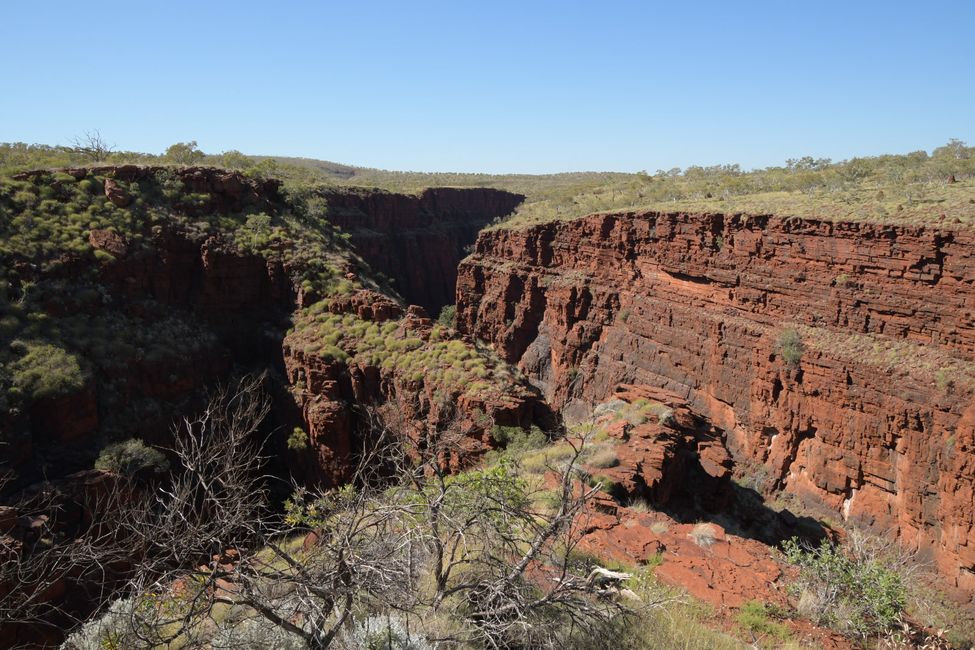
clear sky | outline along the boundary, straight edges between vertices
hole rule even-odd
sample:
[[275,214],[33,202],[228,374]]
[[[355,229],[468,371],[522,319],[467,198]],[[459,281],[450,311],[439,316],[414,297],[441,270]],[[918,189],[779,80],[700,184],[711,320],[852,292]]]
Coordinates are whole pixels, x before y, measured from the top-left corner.
[[975,0],[800,1],[632,2],[496,0],[292,2],[288,1],[47,1],[0,2],[0,140],[67,144],[72,137],[94,128],[120,149],[161,152],[172,142],[194,140],[209,154],[236,148],[246,153],[303,156],[386,169],[429,171],[545,172],[577,170],[651,171],[678,166],[737,162],[750,169],[805,155],[834,158],[931,149],[953,137],[975,143]]

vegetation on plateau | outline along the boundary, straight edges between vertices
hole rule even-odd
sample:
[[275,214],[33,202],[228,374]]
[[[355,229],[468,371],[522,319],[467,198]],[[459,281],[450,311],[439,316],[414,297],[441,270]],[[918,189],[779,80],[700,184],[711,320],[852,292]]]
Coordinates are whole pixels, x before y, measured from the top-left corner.
[[[512,216],[498,224],[510,229],[548,221],[572,219],[596,212],[641,210],[765,214],[826,219],[910,224],[939,223],[943,216],[949,225],[975,226],[975,148],[955,139],[929,152],[923,151],[835,161],[807,156],[790,159],[783,165],[751,170],[732,164],[656,170],[652,173],[578,172],[547,175],[397,172],[357,167],[313,159],[244,155],[236,151],[207,155],[200,152],[187,160],[186,149],[197,151],[195,143],[177,143],[160,155],[102,150],[99,160],[114,163],[129,162],[147,164],[208,164],[241,170],[255,176],[276,176],[290,186],[316,185],[374,187],[406,193],[417,192],[431,186],[492,187],[520,193],[528,197]],[[92,162],[92,152],[76,147],[0,143],[0,174],[26,169],[70,166]]]
[[288,337],[307,354],[316,354],[328,360],[353,361],[361,367],[374,366],[396,373],[411,381],[430,383],[445,399],[462,393],[472,395],[513,388],[520,376],[518,371],[502,361],[493,350],[481,344],[472,344],[454,338],[452,329],[438,322],[428,331],[412,331],[406,318],[379,322],[363,319],[352,313],[335,314],[329,311],[330,299],[325,299],[297,312],[294,326]]
[[[171,234],[199,244],[208,239],[227,250],[278,260],[306,295],[323,297],[352,291],[354,284],[339,271],[359,265],[341,232],[327,220],[327,203],[310,188],[293,188],[245,201],[237,213],[216,208],[211,195],[193,192],[176,171],[164,168],[127,182],[90,168],[70,174],[54,171],[20,177],[0,176],[0,341],[0,410],[4,417],[3,442],[8,443],[24,429],[24,415],[36,401],[71,395],[97,382],[101,430],[109,442],[130,435],[126,422],[164,420],[166,407],[150,399],[139,399],[125,383],[127,376],[151,373],[170,383],[181,378],[173,372],[215,354],[220,336],[208,322],[193,315],[184,305],[176,307],[143,297],[132,301],[102,280],[123,257],[138,270],[142,259],[154,259]],[[121,249],[95,246],[93,233],[115,242]],[[125,201],[110,201],[105,190],[108,182]],[[367,273],[354,286],[372,286]]]

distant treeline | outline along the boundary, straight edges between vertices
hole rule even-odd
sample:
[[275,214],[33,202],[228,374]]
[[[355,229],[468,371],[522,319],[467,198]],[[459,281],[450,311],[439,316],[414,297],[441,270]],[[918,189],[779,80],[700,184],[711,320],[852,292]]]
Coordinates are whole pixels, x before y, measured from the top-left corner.
[[246,155],[236,150],[211,155],[200,151],[195,141],[175,144],[159,155],[114,150],[94,131],[67,147],[7,142],[0,145],[0,175],[28,169],[76,166],[95,163],[126,164],[215,165],[257,176],[276,176],[290,186],[327,185],[373,186],[401,192],[415,192],[430,186],[475,186],[494,187],[524,194],[528,199],[504,225],[509,227],[556,219],[569,219],[595,212],[641,208],[789,214],[837,219],[915,221],[941,215],[967,223],[975,217],[975,148],[955,139],[929,153],[923,150],[904,154],[854,158],[838,162],[808,156],[787,160],[784,165],[746,171],[736,164],[677,168],[650,173],[582,172],[544,175],[399,172],[371,169],[312,159]]

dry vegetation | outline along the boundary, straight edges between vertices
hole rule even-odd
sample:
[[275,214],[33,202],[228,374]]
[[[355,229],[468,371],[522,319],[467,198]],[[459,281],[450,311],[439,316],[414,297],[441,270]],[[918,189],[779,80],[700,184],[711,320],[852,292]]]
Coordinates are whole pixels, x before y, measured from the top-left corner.
[[[824,219],[920,225],[933,222],[968,227],[975,225],[975,148],[954,139],[932,151],[858,158],[838,162],[808,157],[790,159],[785,165],[747,171],[734,164],[664,170],[652,173],[578,172],[547,175],[397,172],[348,166],[319,160],[263,156],[247,156],[235,151],[212,155],[175,145],[162,155],[105,151],[100,156],[107,161],[162,164],[199,163],[238,169],[254,175],[281,177],[290,187],[313,185],[376,187],[413,194],[431,186],[492,187],[525,194],[526,202],[510,217],[494,227],[519,228],[542,222],[573,219],[596,212],[617,211],[645,211],[768,214]],[[91,162],[91,154],[80,148],[9,143],[0,145],[0,173],[40,167],[60,167]]]
[[827,353],[832,357],[875,366],[890,374],[909,378],[920,385],[934,386],[941,390],[956,388],[967,390],[975,389],[975,364],[961,356],[954,354],[946,348],[873,334],[860,334],[826,328],[800,325],[795,328],[804,346]]

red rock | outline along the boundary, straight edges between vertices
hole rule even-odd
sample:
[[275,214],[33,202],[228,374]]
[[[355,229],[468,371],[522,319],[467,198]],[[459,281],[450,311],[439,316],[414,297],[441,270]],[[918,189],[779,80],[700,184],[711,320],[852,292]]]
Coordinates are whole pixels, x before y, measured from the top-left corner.
[[[941,388],[905,373],[888,372],[834,345],[806,349],[796,368],[785,363],[778,351],[778,334],[793,322],[818,327],[837,335],[872,334],[892,342],[908,341],[969,362],[975,355],[975,233],[967,230],[740,216],[633,213],[621,215],[598,215],[515,230],[491,230],[479,235],[474,254],[460,264],[457,287],[457,323],[463,335],[486,340],[537,383],[555,407],[604,400],[621,383],[655,386],[676,393],[724,433],[724,445],[735,459],[764,462],[776,486],[823,502],[842,515],[894,533],[907,545],[932,551],[942,572],[969,594],[975,592],[975,420],[972,387],[959,384]],[[704,444],[699,452],[702,465],[719,474],[729,463],[719,448]]]
[[93,248],[111,253],[114,257],[124,257],[128,251],[128,246],[125,238],[112,230],[102,229],[92,229],[89,233],[89,242]]
[[350,234],[352,244],[371,268],[395,280],[394,286],[407,302],[423,306],[429,314],[436,315],[444,305],[453,304],[458,262],[466,255],[465,246],[473,242],[478,231],[494,219],[509,214],[524,200],[523,196],[499,190],[480,188],[431,188],[416,196],[373,191],[330,190],[322,194],[329,207],[328,219]]
[[114,180],[110,178],[106,178],[104,182],[104,194],[116,207],[125,207],[129,205],[131,201],[130,195]]
[[32,403],[30,409],[30,417],[33,434],[49,441],[60,441],[65,442],[80,439],[98,429],[99,423],[96,395],[93,383],[89,383],[80,390],[60,396],[40,399]]
[[[612,439],[619,441],[614,449],[619,464],[608,468],[589,468],[590,473],[608,477],[618,484],[628,498],[644,498],[656,507],[667,505],[676,491],[694,493],[717,508],[724,502],[731,473],[731,457],[725,448],[720,434],[691,412],[686,402],[675,394],[648,386],[625,385],[617,388],[612,400],[603,407],[608,413],[598,418],[595,425]],[[634,412],[633,402],[655,402],[659,410],[641,414],[639,420],[631,421]],[[705,481],[698,477],[689,485],[690,468],[697,464],[705,475],[714,480]]]

